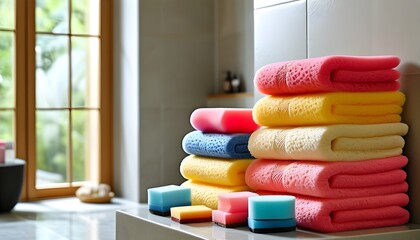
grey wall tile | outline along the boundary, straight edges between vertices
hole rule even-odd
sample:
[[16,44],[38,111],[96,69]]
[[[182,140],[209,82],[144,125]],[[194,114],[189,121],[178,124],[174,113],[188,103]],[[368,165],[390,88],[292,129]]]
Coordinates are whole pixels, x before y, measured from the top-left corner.
[[[141,11],[154,11],[159,18],[149,13],[141,16],[140,23],[141,34],[140,39],[140,147],[140,201],[147,202],[147,188],[171,184],[178,184],[182,182],[182,178],[179,172],[179,163],[185,155],[181,147],[182,138],[191,127],[189,121],[190,114],[196,107],[205,107],[207,94],[212,91],[214,75],[214,2],[210,0],[184,0],[180,1],[161,0],[140,2]],[[147,24],[156,24],[156,29],[152,28]]]

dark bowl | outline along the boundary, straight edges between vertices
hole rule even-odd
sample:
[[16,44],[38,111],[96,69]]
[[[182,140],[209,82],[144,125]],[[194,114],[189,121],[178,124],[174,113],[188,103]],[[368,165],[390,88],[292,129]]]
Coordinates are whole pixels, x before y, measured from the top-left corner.
[[24,174],[25,161],[17,159],[15,160],[0,164],[0,213],[4,212],[8,212],[12,210],[19,200],[22,189]]

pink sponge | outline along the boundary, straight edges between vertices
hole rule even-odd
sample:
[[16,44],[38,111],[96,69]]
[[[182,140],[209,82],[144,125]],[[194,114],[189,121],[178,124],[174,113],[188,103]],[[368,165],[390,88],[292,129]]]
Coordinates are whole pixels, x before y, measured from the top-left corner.
[[221,193],[218,197],[218,210],[225,212],[232,213],[244,212],[248,212],[248,198],[254,196],[258,196],[258,194],[256,193],[251,192],[247,191],[243,191],[241,192],[234,192],[222,194]]
[[212,210],[212,219],[217,225],[228,228],[242,226],[247,225],[248,211],[248,197],[258,196],[258,194],[252,192],[246,191],[240,192],[235,192],[220,194],[218,196],[218,210]]
[[252,133],[260,127],[254,121],[252,115],[252,108],[199,108],[194,111],[191,115],[190,120],[191,124],[195,129],[203,132],[214,133]]
[[212,221],[216,224],[223,227],[230,228],[242,226],[247,225],[248,212],[231,213],[218,210],[213,210],[212,213]]

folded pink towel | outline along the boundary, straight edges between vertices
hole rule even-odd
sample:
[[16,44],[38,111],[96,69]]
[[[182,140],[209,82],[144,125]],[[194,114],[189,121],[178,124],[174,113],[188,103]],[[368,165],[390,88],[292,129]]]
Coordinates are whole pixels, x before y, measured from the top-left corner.
[[362,92],[371,91],[394,91],[399,89],[400,85],[397,80],[400,75],[398,71],[394,69],[399,64],[400,60],[397,56],[327,56],[325,57],[315,58],[273,63],[265,66],[258,70],[255,76],[254,82],[257,89],[262,93],[270,95],[281,95],[299,93],[325,92],[338,91]]
[[190,118],[190,122],[193,127],[197,130],[208,133],[251,133],[260,127],[254,121],[252,115],[252,108],[198,108],[191,114]]
[[334,232],[370,228],[403,225],[409,221],[409,212],[402,207],[407,205],[409,201],[408,195],[401,193],[398,194],[359,198],[338,199],[329,199],[299,198],[297,205],[297,213],[296,217],[298,226],[302,228],[306,228],[323,232]]
[[327,198],[342,198],[372,196],[396,193],[405,193],[408,189],[408,185],[405,181],[406,177],[406,173],[401,169],[409,162],[405,156],[400,155],[396,157],[350,162],[329,162],[307,161],[286,161],[259,159],[252,162],[246,170],[245,179],[248,186],[254,190],[262,190],[306,195]]
[[[402,207],[407,205],[409,201],[407,194],[401,193],[387,195],[355,198],[333,199],[325,199],[301,196],[297,195],[295,208],[296,212],[297,227],[326,233],[362,229],[381,227],[396,226],[407,223],[409,219],[409,212]],[[257,192],[261,195],[278,195],[281,193],[271,192]]]

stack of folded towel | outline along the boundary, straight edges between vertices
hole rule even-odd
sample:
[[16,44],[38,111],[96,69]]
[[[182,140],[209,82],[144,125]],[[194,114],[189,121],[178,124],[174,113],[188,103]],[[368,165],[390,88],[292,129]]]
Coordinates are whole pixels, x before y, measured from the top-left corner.
[[192,188],[192,205],[205,205],[213,209],[217,209],[218,205],[218,195],[222,193],[235,192],[249,190],[245,182],[245,171],[254,158],[253,158],[248,149],[248,141],[251,133],[260,127],[253,120],[252,113],[252,109],[226,108],[199,108],[194,111],[191,116],[190,121],[195,130],[185,135],[182,142],[183,150],[190,155],[183,159],[181,163],[180,170],[183,177],[188,180],[181,185]]
[[292,194],[296,196],[296,217],[298,227],[324,232],[333,232],[378,227],[401,225],[408,221],[410,213],[404,208],[408,203],[406,173],[402,169],[407,163],[407,158],[401,155],[404,142],[403,136],[408,132],[408,126],[401,122],[400,114],[406,97],[399,91],[399,72],[394,69],[399,63],[399,58],[394,56],[377,56],[367,57],[345,56],[329,56],[325,57],[276,63],[265,66],[257,72],[254,80],[256,88],[263,94],[269,95],[259,100],[254,106],[253,115],[255,122],[263,127],[253,133],[249,140],[249,149],[252,155],[257,158],[246,170],[246,184],[260,194]]

